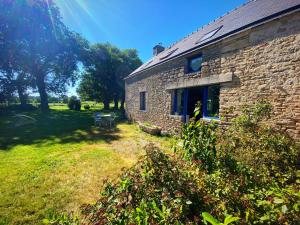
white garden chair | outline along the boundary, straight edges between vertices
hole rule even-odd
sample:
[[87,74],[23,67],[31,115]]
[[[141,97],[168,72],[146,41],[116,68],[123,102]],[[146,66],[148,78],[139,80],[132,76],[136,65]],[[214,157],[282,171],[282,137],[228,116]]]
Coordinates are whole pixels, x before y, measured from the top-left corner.
[[94,122],[95,126],[102,126],[103,122],[102,115],[99,111],[98,113],[95,113],[94,116]]
[[110,126],[110,129],[113,128],[117,127],[116,126],[116,120],[117,116],[113,111],[110,115],[110,117],[108,117],[109,122]]

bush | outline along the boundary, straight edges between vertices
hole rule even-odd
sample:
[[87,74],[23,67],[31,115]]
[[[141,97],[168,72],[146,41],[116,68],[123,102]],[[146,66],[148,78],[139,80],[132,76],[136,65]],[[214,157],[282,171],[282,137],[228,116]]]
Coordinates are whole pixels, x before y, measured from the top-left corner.
[[[183,146],[184,154],[184,158],[188,160],[198,161],[203,168],[209,171],[211,171],[214,169],[216,161],[216,149],[217,135],[216,131],[217,127],[214,123],[207,124],[202,120],[195,121],[194,119],[191,119],[189,123],[184,125],[182,131]],[[200,111],[200,108],[196,108],[195,113],[195,118]]]
[[80,111],[81,109],[81,101],[75,96],[71,96],[73,97],[70,97],[68,104],[69,109],[72,110]]
[[219,138],[220,145],[219,154],[224,156],[233,158],[243,164],[251,168],[263,178],[270,181],[274,178],[279,178],[281,182],[285,182],[295,178],[296,174],[296,165],[299,158],[299,145],[296,144],[295,141],[286,134],[272,127],[265,124],[264,120],[269,119],[271,106],[270,104],[264,101],[260,101],[249,110],[250,106],[246,107],[242,115],[234,119],[231,127],[224,133]]
[[146,146],[146,156],[133,168],[125,172],[121,177],[121,181],[116,184],[107,182],[101,197],[95,205],[88,205],[83,207],[83,211],[87,224],[179,224],[185,222],[199,220],[200,214],[200,210],[203,206],[203,202],[202,198],[203,194],[197,186],[197,182],[187,173],[181,169],[182,165],[152,145]]
[[234,120],[232,126],[222,132],[213,125],[207,125],[203,122],[193,121],[183,128],[182,149],[177,148],[177,153],[172,156],[165,154],[152,145],[147,146],[145,155],[132,169],[125,171],[118,183],[106,182],[101,196],[96,204],[82,206],[83,217],[80,223],[85,224],[181,224],[230,224],[236,222],[240,224],[298,224],[300,220],[299,169],[299,145],[286,135],[275,129],[264,124],[264,119],[267,119],[271,109],[267,102],[260,102],[251,109],[247,109],[242,115]]
[[76,216],[72,215],[57,213],[51,213],[46,217],[48,218],[43,219],[42,223],[46,225],[48,224],[51,225],[80,225],[80,221],[79,220]]
[[84,109],[87,110],[91,109],[90,108],[90,106],[88,105],[84,105]]

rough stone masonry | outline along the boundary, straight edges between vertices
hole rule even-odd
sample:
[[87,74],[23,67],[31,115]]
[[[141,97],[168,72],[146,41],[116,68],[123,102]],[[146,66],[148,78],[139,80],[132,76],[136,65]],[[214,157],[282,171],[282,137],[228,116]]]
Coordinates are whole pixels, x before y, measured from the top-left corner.
[[[243,105],[255,103],[259,99],[266,99],[273,105],[273,114],[269,123],[282,129],[296,139],[300,139],[300,15],[299,11],[247,30],[232,36],[184,57],[180,57],[142,72],[137,76],[129,77],[126,81],[126,110],[128,117],[136,121],[143,121],[161,127],[163,131],[170,133],[178,132],[183,122],[182,116],[171,115],[171,92],[172,88],[188,87],[189,85],[220,84],[220,111],[221,123],[225,125],[234,117],[240,114]],[[203,56],[202,71],[190,75],[187,71],[187,58],[200,52]],[[147,109],[142,111],[139,106],[140,102],[139,94],[142,90],[146,92],[146,101]],[[229,109],[235,109],[228,114]]]

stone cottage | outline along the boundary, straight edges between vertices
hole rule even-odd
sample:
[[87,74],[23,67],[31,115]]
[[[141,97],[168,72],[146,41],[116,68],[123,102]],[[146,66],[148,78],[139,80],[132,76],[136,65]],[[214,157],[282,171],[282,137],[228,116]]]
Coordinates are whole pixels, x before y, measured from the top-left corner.
[[[273,105],[273,114],[270,122],[287,131],[292,137],[300,138],[300,0],[252,0],[206,25],[166,49],[160,44],[153,48],[153,58],[125,78],[126,92],[126,110],[128,117],[136,121],[147,122],[160,127],[164,131],[172,133],[192,117],[196,102],[201,102],[201,110],[202,118],[206,120],[219,120],[220,116],[225,119],[219,122],[225,124],[234,116],[239,114],[243,105],[252,104],[259,99],[267,99]],[[234,109],[230,114],[228,109]]]

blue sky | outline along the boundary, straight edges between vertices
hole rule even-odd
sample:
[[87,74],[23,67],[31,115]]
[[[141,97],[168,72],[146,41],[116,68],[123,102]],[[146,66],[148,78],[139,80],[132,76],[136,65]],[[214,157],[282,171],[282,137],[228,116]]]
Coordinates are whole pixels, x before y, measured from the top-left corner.
[[[152,55],[152,47],[157,43],[162,42],[164,46],[168,46],[174,42],[184,37],[198,28],[223,15],[227,12],[248,1],[246,0],[150,0],[54,0],[60,8],[63,20],[69,28],[81,34],[92,43],[101,42],[108,42],[122,49],[131,48],[136,48],[142,61],[148,60]],[[71,88],[70,93],[74,93],[75,88]]]

